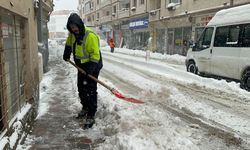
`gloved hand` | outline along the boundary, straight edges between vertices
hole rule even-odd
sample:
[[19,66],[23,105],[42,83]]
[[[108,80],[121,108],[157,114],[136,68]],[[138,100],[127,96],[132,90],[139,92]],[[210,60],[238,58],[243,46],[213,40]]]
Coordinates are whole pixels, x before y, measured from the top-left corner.
[[67,61],[70,59],[71,51],[72,53],[71,48],[72,47],[66,46],[65,46],[64,55],[63,53],[63,58],[66,62]]

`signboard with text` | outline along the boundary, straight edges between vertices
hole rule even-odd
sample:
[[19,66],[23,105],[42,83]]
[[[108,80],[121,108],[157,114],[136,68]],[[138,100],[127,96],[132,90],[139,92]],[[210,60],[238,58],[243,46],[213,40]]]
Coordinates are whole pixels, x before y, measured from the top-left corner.
[[145,18],[140,18],[132,20],[130,20],[129,27],[129,29],[135,29],[148,28],[148,22],[149,24],[148,17],[143,17]]

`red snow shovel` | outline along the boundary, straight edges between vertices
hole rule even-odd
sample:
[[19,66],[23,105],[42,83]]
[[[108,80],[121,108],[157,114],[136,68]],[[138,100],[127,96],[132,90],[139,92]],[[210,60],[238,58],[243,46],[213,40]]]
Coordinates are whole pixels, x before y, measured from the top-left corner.
[[[142,101],[137,99],[131,98],[126,97],[120,93],[120,92],[115,89],[110,87],[110,86],[107,85],[103,82],[99,80],[93,76],[89,74],[87,76],[91,79],[97,82],[106,88],[111,91],[112,95],[113,94],[117,97],[126,101],[139,104],[145,103]],[[86,71],[85,71],[79,67],[74,63],[70,60],[68,60],[68,62],[78,69],[81,73],[85,75],[87,74]]]

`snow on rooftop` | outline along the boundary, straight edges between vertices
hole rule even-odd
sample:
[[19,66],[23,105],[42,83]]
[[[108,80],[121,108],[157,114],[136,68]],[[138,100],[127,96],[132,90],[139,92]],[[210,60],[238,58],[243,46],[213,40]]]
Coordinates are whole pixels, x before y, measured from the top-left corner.
[[248,5],[244,5],[227,9],[224,9],[216,13],[215,15],[208,24],[208,26],[218,25],[227,24],[244,23],[250,23],[250,4],[246,4]]

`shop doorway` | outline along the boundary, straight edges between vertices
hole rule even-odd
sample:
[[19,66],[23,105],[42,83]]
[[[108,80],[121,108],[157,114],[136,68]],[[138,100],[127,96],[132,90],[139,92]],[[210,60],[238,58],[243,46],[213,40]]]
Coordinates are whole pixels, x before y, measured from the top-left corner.
[[171,55],[174,54],[174,32],[172,31],[170,32],[168,32],[168,40],[167,53]]

